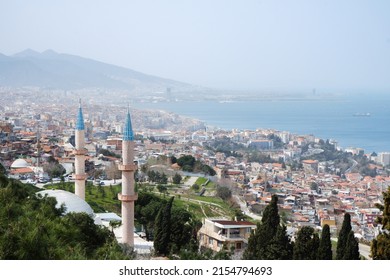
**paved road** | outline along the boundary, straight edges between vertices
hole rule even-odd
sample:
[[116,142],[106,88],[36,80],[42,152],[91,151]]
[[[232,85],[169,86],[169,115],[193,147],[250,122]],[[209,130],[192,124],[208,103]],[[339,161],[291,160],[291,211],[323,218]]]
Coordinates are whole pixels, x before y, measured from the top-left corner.
[[370,246],[368,246],[364,244],[359,243],[359,249],[360,255],[364,256],[366,259],[371,260],[373,259],[369,256],[370,254]]
[[191,187],[193,185],[194,185],[198,178],[199,177],[190,177],[186,182],[185,180],[184,185]]
[[262,218],[262,217],[251,212],[250,211],[248,207],[247,207],[245,202],[240,199],[239,196],[235,195],[233,195],[234,198],[239,205],[240,205],[241,211],[243,211],[245,215],[246,215],[254,219],[255,220],[259,220],[259,222]]
[[345,171],[346,175],[348,173],[352,173],[352,172],[358,164],[358,162],[356,160],[352,159],[351,158],[352,164],[352,166]]
[[[360,255],[364,256],[367,260],[371,260],[373,259],[369,256],[370,254],[370,246],[363,244],[359,243],[359,251]],[[331,238],[332,240],[337,242],[337,238]]]

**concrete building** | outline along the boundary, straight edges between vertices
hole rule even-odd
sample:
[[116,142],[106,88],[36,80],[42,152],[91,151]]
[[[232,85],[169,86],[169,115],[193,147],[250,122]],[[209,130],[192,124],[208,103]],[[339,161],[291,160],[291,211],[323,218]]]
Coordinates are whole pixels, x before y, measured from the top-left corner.
[[317,173],[318,171],[318,166],[319,162],[316,160],[303,160],[302,163],[304,169],[306,173],[310,173],[309,174],[313,173]]
[[129,246],[134,247],[134,202],[137,200],[138,196],[135,192],[134,185],[134,173],[138,167],[134,163],[134,153],[135,147],[134,138],[129,110],[128,109],[125,125],[123,137],[122,152],[122,164],[119,164],[118,169],[122,171],[122,192],[118,194],[118,198],[122,204],[121,212],[122,216],[122,242],[129,245]]
[[200,247],[209,248],[217,252],[221,250],[225,244],[229,250],[233,245],[235,253],[242,253],[247,246],[249,237],[252,231],[256,228],[256,224],[246,221],[232,221],[224,219],[205,219],[203,225],[198,233],[199,235]]
[[378,162],[385,166],[389,165],[390,163],[390,152],[383,152],[378,154]]
[[254,148],[260,150],[269,150],[273,149],[273,142],[272,140],[268,140],[264,139],[262,140],[253,140],[249,143],[249,147]]

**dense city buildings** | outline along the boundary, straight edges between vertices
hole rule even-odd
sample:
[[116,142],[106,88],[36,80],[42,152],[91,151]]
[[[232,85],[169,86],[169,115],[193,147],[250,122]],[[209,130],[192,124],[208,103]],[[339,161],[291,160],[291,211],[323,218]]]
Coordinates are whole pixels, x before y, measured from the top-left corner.
[[[380,233],[375,218],[381,214],[375,205],[382,202],[382,193],[390,185],[389,168],[389,153],[365,154],[364,150],[357,148],[341,149],[335,140],[320,139],[312,135],[298,135],[290,132],[271,129],[243,130],[223,130],[209,127],[202,122],[161,111],[145,111],[133,109],[129,112],[124,106],[96,104],[83,100],[83,109],[76,109],[77,96],[68,96],[56,103],[48,99],[32,101],[22,92],[18,92],[11,98],[5,98],[1,105],[0,122],[0,161],[10,177],[42,187],[47,182],[75,180],[77,195],[82,198],[85,191],[85,179],[101,186],[107,180],[122,184],[123,189],[118,199],[122,202],[122,220],[131,220],[134,215],[134,204],[138,198],[134,188],[134,172],[138,169],[139,180],[147,181],[148,177],[142,170],[142,166],[154,158],[158,163],[149,168],[166,174],[170,180],[177,173],[191,177],[202,176],[225,185],[234,190],[235,197],[245,214],[259,217],[273,195],[277,194],[279,209],[291,235],[302,226],[323,227],[326,223],[335,237],[341,224],[343,213],[350,213],[354,234],[363,240],[370,241]],[[234,242],[237,250],[246,246],[247,235],[253,228],[253,224],[225,219],[209,217],[200,232],[203,246],[219,250],[223,241]],[[216,172],[215,176],[185,172],[171,160],[185,155],[190,155],[203,164],[211,167]],[[120,234],[123,242],[133,245],[132,224],[125,233]],[[122,120],[126,114],[126,123]],[[135,128],[133,132],[132,121]]]

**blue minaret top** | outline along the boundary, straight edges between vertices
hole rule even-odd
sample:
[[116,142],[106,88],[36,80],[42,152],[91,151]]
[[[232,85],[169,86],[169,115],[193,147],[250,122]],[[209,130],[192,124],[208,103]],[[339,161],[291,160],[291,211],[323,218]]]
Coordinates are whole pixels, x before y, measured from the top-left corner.
[[81,100],[79,100],[79,109],[77,119],[76,126],[76,130],[84,130],[84,122],[82,110],[81,105]]
[[133,131],[131,121],[129,107],[128,109],[125,124],[123,135],[123,140],[126,141],[133,141],[134,139]]

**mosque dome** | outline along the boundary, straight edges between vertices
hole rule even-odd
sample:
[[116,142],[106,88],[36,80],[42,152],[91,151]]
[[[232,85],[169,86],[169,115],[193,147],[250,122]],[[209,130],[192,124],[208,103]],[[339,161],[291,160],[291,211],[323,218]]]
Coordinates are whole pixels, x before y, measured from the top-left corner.
[[56,207],[59,208],[63,203],[66,207],[65,214],[72,212],[81,213],[79,212],[84,212],[92,216],[94,216],[94,212],[93,210],[88,203],[73,193],[62,190],[44,190],[36,193],[39,194],[43,196],[47,195],[47,196],[56,198],[57,202]]
[[17,159],[12,163],[11,168],[14,168],[15,169],[28,167],[30,165],[23,159]]

